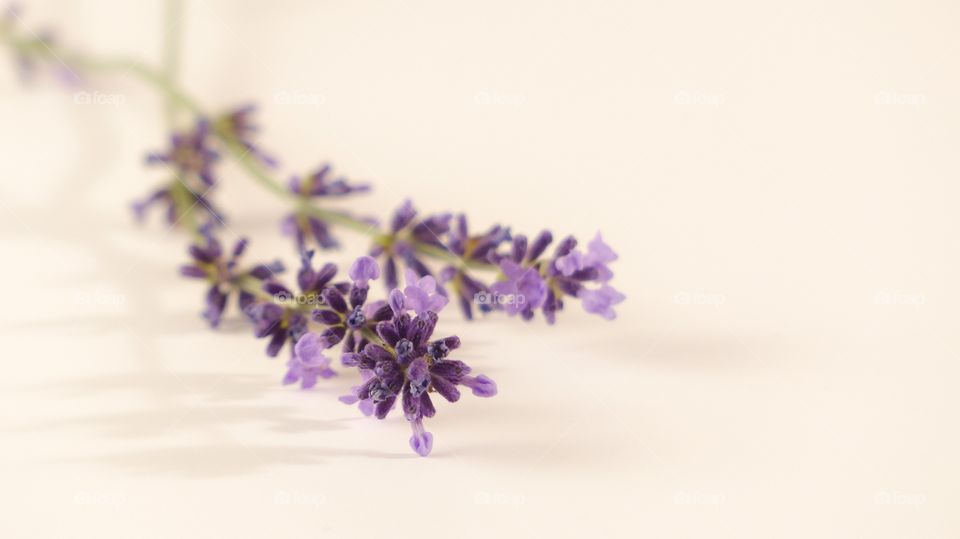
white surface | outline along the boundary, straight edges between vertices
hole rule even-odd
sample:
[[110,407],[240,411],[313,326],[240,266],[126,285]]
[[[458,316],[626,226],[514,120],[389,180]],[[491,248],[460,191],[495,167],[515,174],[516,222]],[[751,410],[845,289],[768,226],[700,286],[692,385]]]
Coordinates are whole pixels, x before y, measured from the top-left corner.
[[[350,207],[382,216],[408,194],[425,210],[463,209],[479,226],[502,220],[532,234],[542,226],[588,238],[598,227],[621,254],[615,284],[629,295],[617,322],[607,324],[571,305],[554,328],[497,318],[470,325],[450,309],[439,332],[459,334],[466,344],[458,356],[498,380],[500,396],[439,406],[433,456],[423,460],[410,453],[403,419],[365,420],[334,399],[356,382],[345,375],[308,392],[280,387],[282,360],[271,361],[236,319],[214,334],[199,320],[202,287],[176,277],[186,241],[159,226],[133,227],[125,205],[164,177],[141,167],[142,153],[163,143],[157,98],[129,80],[97,79],[91,89],[127,97],[120,108],[75,105],[70,91],[19,88],[8,73],[2,83],[0,226],[4,304],[0,326],[6,368],[0,380],[0,534],[6,537],[137,536],[491,537],[957,537],[957,336],[957,142],[956,6],[944,1],[882,5],[819,1],[785,8],[764,3],[500,2],[248,3],[205,0],[190,3],[184,76],[202,102],[230,106],[251,99],[263,103],[264,143],[296,171],[328,158],[350,177],[373,180],[377,191]],[[156,57],[158,7],[122,2],[38,3],[27,11],[29,24],[47,21],[78,47]],[[232,217],[230,231],[254,238],[249,260],[291,252],[275,226],[284,209],[231,168],[219,199]],[[351,246],[339,261],[363,252],[366,242],[343,231]]]

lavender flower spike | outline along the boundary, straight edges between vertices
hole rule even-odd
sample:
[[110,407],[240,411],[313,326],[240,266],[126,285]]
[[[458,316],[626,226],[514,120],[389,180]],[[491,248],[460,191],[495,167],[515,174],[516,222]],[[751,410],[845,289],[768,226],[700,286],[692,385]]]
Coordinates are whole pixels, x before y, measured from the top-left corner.
[[[502,278],[490,287],[491,294],[481,296],[511,315],[519,313],[526,319],[533,318],[535,309],[541,309],[548,323],[554,324],[557,312],[563,309],[565,296],[582,299],[585,310],[611,321],[617,316],[612,307],[626,299],[608,283],[614,275],[608,265],[619,257],[603,240],[599,232],[589,244],[586,254],[577,250],[577,240],[569,236],[558,244],[551,258],[541,258],[553,239],[550,231],[542,231],[529,245],[525,236],[515,236],[509,253],[492,253],[491,258],[498,261],[502,272]],[[587,288],[592,283],[600,284],[598,289]]]
[[625,296],[607,284],[603,284],[598,290],[589,290],[585,288],[580,290],[578,297],[582,300],[584,309],[588,312],[593,314],[597,314],[607,320],[612,320],[616,318],[616,313],[612,307],[624,301]]

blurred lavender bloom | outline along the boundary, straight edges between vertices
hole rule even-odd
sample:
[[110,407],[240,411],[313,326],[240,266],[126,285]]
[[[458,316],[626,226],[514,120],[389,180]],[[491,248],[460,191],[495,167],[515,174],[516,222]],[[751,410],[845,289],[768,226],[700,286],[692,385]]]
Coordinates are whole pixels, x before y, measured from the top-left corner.
[[[345,179],[341,177],[330,180],[330,166],[325,164],[311,175],[303,179],[297,176],[291,178],[289,190],[305,202],[313,199],[342,197],[356,193],[369,191],[369,184],[351,184]],[[281,229],[284,235],[293,236],[299,251],[307,249],[308,244],[314,243],[323,249],[330,249],[338,246],[336,239],[331,235],[329,224],[322,219],[305,211],[298,211],[285,217],[282,222]]]
[[206,219],[214,223],[221,223],[225,222],[225,217],[204,194],[199,194],[174,180],[169,186],[156,190],[143,199],[133,202],[131,208],[137,221],[141,223],[145,221],[147,213],[151,207],[157,205],[162,207],[165,220],[169,226],[173,226],[179,223],[189,212],[197,212],[201,214],[201,219]]
[[616,316],[613,306],[620,303],[625,300],[625,296],[607,284],[603,284],[599,289],[595,290],[581,289],[577,296],[582,300],[584,309],[590,313],[597,314],[607,320],[614,320]]
[[[308,313],[323,303],[325,291],[345,285],[331,283],[337,272],[337,266],[329,262],[317,270],[312,266],[313,251],[301,252],[301,266],[297,273],[298,294],[276,279],[266,279],[261,289],[270,297],[253,302],[247,310],[247,314],[254,327],[254,335],[258,338],[269,338],[266,353],[270,357],[276,357],[288,340],[294,346],[307,331],[309,319]],[[323,348],[329,348],[330,344],[326,344]]]
[[[456,219],[448,234],[448,249],[460,258],[463,263],[449,266],[442,269],[439,275],[440,282],[452,287],[464,316],[470,321],[473,317],[473,305],[477,298],[489,293],[489,286],[472,276],[466,268],[471,264],[491,264],[496,258],[497,250],[501,243],[510,239],[510,229],[496,225],[483,234],[470,236],[466,216],[461,214]],[[477,305],[483,311],[491,310],[490,306],[482,302]]]
[[[18,76],[22,82],[28,84],[34,82],[41,70],[41,64],[45,63],[57,82],[67,89],[76,89],[80,83],[80,78],[76,69],[67,63],[62,56],[51,54],[57,45],[54,33],[47,29],[39,29],[34,32],[22,24],[22,10],[18,4],[11,4],[3,8],[3,14],[0,18],[0,32],[13,37],[18,30],[22,30],[19,36],[15,36],[14,59]],[[83,99],[79,93],[74,99]]]
[[579,271],[590,268],[594,269],[597,273],[597,281],[606,282],[613,278],[613,273],[607,265],[618,259],[617,254],[603,240],[599,231],[595,237],[588,245],[588,249],[585,254],[575,250],[556,259],[555,266],[560,273],[566,277],[570,277]]
[[213,187],[216,183],[213,167],[219,159],[219,155],[212,147],[212,138],[210,124],[206,119],[200,118],[193,129],[186,132],[176,133],[171,136],[169,149],[164,152],[152,152],[147,155],[146,162],[151,165],[166,165],[172,169],[180,181],[189,186],[195,185],[194,180],[199,180],[201,184],[190,190],[197,192]]
[[378,238],[369,255],[376,257],[383,257],[384,275],[384,283],[388,291],[397,287],[399,283],[398,276],[398,263],[412,270],[420,277],[432,275],[431,271],[418,255],[416,248],[417,244],[447,251],[447,246],[439,239],[449,231],[452,216],[448,213],[437,214],[421,219],[416,219],[417,213],[410,200],[405,200],[395,211],[390,222],[390,230]]
[[212,233],[212,226],[201,227],[201,239],[187,250],[193,261],[180,267],[180,272],[184,277],[207,280],[210,284],[206,297],[206,305],[202,316],[215,328],[219,325],[230,294],[236,291],[239,307],[243,312],[254,300],[254,296],[239,285],[242,280],[265,280],[275,273],[283,272],[283,267],[279,262],[269,265],[260,264],[242,271],[237,268],[239,260],[247,246],[247,240],[242,238],[237,241],[229,253],[225,253],[219,241]]
[[248,104],[225,114],[215,121],[215,127],[218,133],[228,140],[236,142],[259,161],[271,169],[277,165],[276,159],[263,151],[254,143],[254,137],[259,131],[259,126],[252,120],[257,108],[256,104]]
[[[511,315],[520,314],[526,319],[533,318],[535,309],[540,309],[548,323],[553,324],[556,319],[556,313],[563,309],[565,296],[582,299],[585,310],[609,320],[617,317],[613,307],[626,298],[607,283],[614,276],[609,264],[617,259],[617,255],[598,233],[589,244],[586,254],[576,250],[577,240],[569,236],[558,244],[552,257],[544,259],[542,255],[552,242],[552,234],[545,230],[531,242],[521,235],[514,237],[508,252],[499,252],[490,257],[499,261],[503,277],[490,287],[491,294],[484,298]],[[600,284],[600,288],[595,290],[587,288],[590,283]]]

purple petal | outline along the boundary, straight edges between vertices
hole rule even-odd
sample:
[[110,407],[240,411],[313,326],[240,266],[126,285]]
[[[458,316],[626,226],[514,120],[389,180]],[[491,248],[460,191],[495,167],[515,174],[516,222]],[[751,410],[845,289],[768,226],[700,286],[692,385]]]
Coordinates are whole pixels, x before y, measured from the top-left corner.
[[410,423],[414,432],[410,439],[410,446],[416,453],[422,457],[428,456],[432,450],[433,436],[431,433],[425,431],[421,420],[417,420]]
[[360,286],[365,286],[369,280],[376,280],[380,275],[380,269],[375,259],[369,256],[361,256],[354,262],[349,271],[349,277]]
[[464,385],[470,388],[475,396],[487,398],[497,395],[497,384],[491,379],[484,375],[479,375],[475,377],[466,377],[460,382]]

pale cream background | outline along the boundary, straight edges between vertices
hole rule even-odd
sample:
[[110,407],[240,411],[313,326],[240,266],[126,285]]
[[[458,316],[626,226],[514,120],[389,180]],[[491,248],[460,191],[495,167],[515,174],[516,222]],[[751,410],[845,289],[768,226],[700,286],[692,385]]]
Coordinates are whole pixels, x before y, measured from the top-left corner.
[[[556,328],[499,318],[468,326],[451,309],[441,327],[467,342],[460,356],[499,381],[499,397],[444,406],[430,426],[437,440],[432,458],[418,459],[407,449],[408,428],[399,416],[377,425],[334,400],[355,381],[343,376],[308,392],[278,386],[283,371],[236,320],[212,334],[198,317],[202,288],[175,276],[185,240],[157,223],[133,227],[126,205],[164,177],[141,166],[142,153],[163,144],[160,100],[136,81],[94,78],[86,90],[125,98],[119,107],[74,104],[72,90],[20,87],[6,65],[0,76],[0,247],[4,296],[0,325],[4,362],[0,385],[0,535],[7,537],[492,537],[957,537],[960,532],[957,416],[960,339],[956,336],[960,250],[957,196],[959,6],[951,2],[780,2],[424,1],[344,2],[195,0],[187,3],[184,74],[188,89],[209,107],[255,100],[263,105],[264,145],[277,151],[292,171],[329,159],[351,177],[374,181],[377,191],[350,207],[380,214],[409,194],[424,210],[463,209],[479,226],[502,220],[532,234],[544,226],[586,238],[599,228],[621,254],[614,283],[630,296],[615,324],[585,315],[574,303]],[[28,25],[57,27],[66,42],[92,52],[129,54],[156,63],[161,41],[159,2],[37,1],[25,6]],[[254,257],[291,253],[274,226],[284,209],[231,167],[218,198],[232,216],[230,232],[252,236]],[[361,253],[366,242],[343,232],[351,246],[338,260]]]

